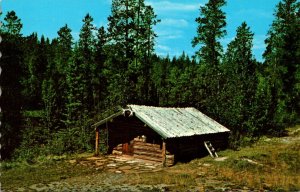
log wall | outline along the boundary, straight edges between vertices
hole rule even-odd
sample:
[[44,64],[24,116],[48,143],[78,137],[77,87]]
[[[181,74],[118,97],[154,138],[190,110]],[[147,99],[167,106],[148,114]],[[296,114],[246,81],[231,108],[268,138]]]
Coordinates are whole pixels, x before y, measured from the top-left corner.
[[[130,146],[132,150],[130,154],[128,155],[131,155],[136,158],[139,159],[150,161],[158,163],[162,163],[163,159],[163,155],[164,155],[162,147],[160,144],[154,144],[145,142],[147,141],[141,136],[139,136],[135,138],[130,142]],[[165,155],[166,157],[165,166],[170,166],[174,165],[174,156],[170,152],[166,151]],[[124,154],[123,147],[124,144],[119,144],[113,148],[112,154],[118,155],[122,155]]]
[[[161,164],[163,160],[162,141],[161,136],[156,133],[142,122],[134,117],[129,118],[122,117],[124,116],[119,116],[112,121],[108,123],[108,152],[117,155],[131,155],[136,158],[156,162]],[[170,166],[174,164],[175,160],[174,156],[170,152],[166,150],[165,157],[166,155],[166,166]]]
[[204,156],[208,153],[204,146],[204,141],[210,141],[216,150],[227,148],[228,133],[223,133],[188,137],[169,139],[165,140],[166,144],[166,150],[163,154],[163,142],[160,135],[158,134],[135,117],[129,117],[119,116],[114,119],[105,126],[108,126],[108,153],[119,155],[131,155],[139,159],[163,163],[165,155],[165,166],[172,166],[177,161],[186,160],[190,160],[196,157]]

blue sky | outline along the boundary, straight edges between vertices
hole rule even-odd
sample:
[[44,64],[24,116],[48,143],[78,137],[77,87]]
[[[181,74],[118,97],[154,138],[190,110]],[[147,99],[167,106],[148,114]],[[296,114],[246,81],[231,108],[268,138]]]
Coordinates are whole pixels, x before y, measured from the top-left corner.
[[[74,39],[78,39],[79,32],[82,25],[82,20],[88,12],[94,19],[94,24],[98,27],[107,25],[107,18],[110,14],[111,0],[4,0],[0,0],[4,15],[9,11],[14,10],[22,21],[23,25],[22,34],[27,35],[36,32],[41,35],[51,38],[57,37],[57,31],[66,24],[71,28]],[[197,24],[194,19],[199,16],[199,10],[200,6],[205,4],[209,0],[146,0],[146,3],[153,6],[156,14],[161,21],[155,28],[158,37],[156,40],[156,54],[163,56],[169,54],[171,57],[180,55],[184,50],[189,56],[193,55],[196,49],[191,47],[191,40],[196,34]],[[258,60],[262,60],[262,54],[265,48],[264,42],[269,28],[274,18],[273,15],[275,7],[279,0],[227,0],[227,5],[222,9],[226,12],[227,20],[227,36],[221,40],[224,47],[235,37],[236,28],[245,20],[255,34],[254,41],[253,53]]]

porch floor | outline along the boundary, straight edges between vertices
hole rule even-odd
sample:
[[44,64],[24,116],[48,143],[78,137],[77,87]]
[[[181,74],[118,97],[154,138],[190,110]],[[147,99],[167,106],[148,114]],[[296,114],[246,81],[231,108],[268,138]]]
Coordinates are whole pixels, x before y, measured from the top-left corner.
[[70,160],[69,162],[73,164],[80,164],[86,166],[91,166],[95,167],[96,170],[103,171],[118,173],[133,173],[150,172],[154,172],[159,171],[163,169],[162,163],[158,163],[134,158],[133,156],[125,155],[104,155],[106,156],[101,156],[93,157],[95,156],[79,159],[81,160]]

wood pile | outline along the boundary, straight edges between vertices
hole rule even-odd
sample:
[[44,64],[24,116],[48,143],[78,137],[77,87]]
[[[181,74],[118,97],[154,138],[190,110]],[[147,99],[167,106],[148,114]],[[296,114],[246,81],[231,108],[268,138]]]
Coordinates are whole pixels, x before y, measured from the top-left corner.
[[160,147],[160,145],[156,144],[146,143],[146,138],[142,136],[143,137],[140,137],[134,138],[133,147],[133,156],[139,159],[147,160],[157,162],[162,162],[162,151]]
[[122,147],[123,149],[122,144],[119,144],[115,147],[114,148],[112,152],[113,155],[122,155]]
[[[151,161],[158,163],[162,163],[163,159],[163,152],[161,148],[161,146],[162,145],[156,144],[147,143],[146,140],[145,136],[141,136],[134,138],[130,143],[131,146],[133,150],[132,149],[132,154],[135,158],[144,160]],[[167,150],[166,153],[166,166],[170,166],[174,165],[174,155],[170,154]],[[116,155],[122,155],[123,153],[123,144],[118,144],[117,146],[113,148],[113,152],[112,153]]]

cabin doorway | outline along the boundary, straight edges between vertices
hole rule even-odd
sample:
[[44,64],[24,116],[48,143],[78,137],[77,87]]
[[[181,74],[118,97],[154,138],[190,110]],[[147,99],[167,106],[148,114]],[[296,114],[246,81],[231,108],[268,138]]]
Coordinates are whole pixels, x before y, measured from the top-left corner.
[[124,154],[129,155],[130,151],[129,150],[129,144],[128,143],[124,143],[122,146],[122,154]]
[[133,155],[133,142],[125,142],[127,143],[123,143],[122,146],[122,154],[129,155]]

